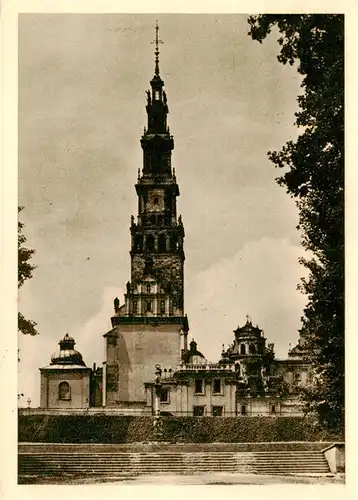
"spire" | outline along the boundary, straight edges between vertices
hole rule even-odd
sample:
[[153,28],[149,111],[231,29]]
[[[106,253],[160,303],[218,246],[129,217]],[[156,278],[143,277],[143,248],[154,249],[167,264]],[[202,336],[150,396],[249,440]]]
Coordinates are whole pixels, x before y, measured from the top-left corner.
[[[164,88],[164,83],[159,74],[159,43],[164,43],[159,38],[159,27],[157,22],[155,27],[156,33],[155,39],[150,43],[155,44],[155,73],[150,82],[151,88],[150,90],[146,90],[147,98],[147,103],[146,108],[148,116],[148,121],[146,129],[145,127],[143,138],[147,138],[155,134],[163,134],[167,135],[167,139],[171,150],[175,146],[171,144],[172,140],[167,125],[167,116],[169,111],[167,103],[167,97]],[[142,171],[146,174],[146,168]]]
[[164,43],[163,41],[159,39],[159,28],[158,21],[156,21],[156,28],[155,26],[156,34],[156,38],[150,43],[155,43],[155,75],[158,76],[159,76],[159,43]]

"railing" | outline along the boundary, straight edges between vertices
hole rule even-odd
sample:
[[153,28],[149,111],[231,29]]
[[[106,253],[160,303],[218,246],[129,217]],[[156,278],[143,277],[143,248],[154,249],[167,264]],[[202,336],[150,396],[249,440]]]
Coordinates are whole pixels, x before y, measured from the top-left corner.
[[141,416],[145,415],[152,416],[152,407],[140,408],[100,407],[90,407],[88,408],[18,408],[19,415],[130,415]]
[[[204,417],[214,417],[218,416],[225,417],[272,417],[278,417],[299,416],[303,415],[302,410],[301,412],[298,408],[296,412],[291,411],[279,410],[273,413],[268,410],[266,411],[254,411],[246,410],[246,414],[241,414],[240,412],[232,411],[226,411],[223,409],[222,415],[214,415],[208,410],[204,410],[204,414],[199,416]],[[163,412],[162,416],[175,417],[183,417],[187,416],[189,417],[198,416],[193,414],[193,411],[170,411],[166,412]]]
[[231,371],[235,372],[235,367],[234,365],[212,364],[182,364],[184,365],[179,365],[176,370],[177,371]]
[[[19,408],[19,414],[22,415],[115,415],[152,416],[153,412],[151,407],[141,408],[127,408],[105,407],[92,407],[84,409],[78,408],[69,409],[51,408],[53,409],[43,408]],[[247,409],[245,415],[235,411],[225,411],[224,407],[221,415],[213,415],[210,409],[204,408],[204,412],[203,415],[194,415],[193,410],[189,411],[166,411],[162,410],[161,415],[164,417],[191,417],[195,416],[202,417],[216,416],[229,417],[276,417],[299,416],[303,415],[303,411],[298,408],[291,410],[279,409],[273,413],[268,410],[266,411],[252,411]]]

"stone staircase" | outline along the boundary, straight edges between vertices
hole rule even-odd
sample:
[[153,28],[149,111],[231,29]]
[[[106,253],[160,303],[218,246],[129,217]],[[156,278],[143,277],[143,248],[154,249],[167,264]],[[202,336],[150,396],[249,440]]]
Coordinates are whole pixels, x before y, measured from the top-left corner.
[[81,451],[60,451],[56,448],[51,451],[51,445],[47,445],[45,449],[33,450],[20,449],[18,464],[19,479],[35,477],[91,477],[95,476],[104,477],[125,477],[145,475],[192,475],[223,472],[237,474],[265,474],[282,475],[293,474],[298,475],[307,474],[314,475],[331,473],[327,462],[321,450],[303,449],[293,450],[277,449],[261,451],[245,451],[225,450],[225,445],[221,449],[195,450],[183,449],[177,450],[169,445],[165,448],[157,451],[150,450],[146,451],[98,451],[98,445],[91,450],[89,444],[86,452],[82,446]]

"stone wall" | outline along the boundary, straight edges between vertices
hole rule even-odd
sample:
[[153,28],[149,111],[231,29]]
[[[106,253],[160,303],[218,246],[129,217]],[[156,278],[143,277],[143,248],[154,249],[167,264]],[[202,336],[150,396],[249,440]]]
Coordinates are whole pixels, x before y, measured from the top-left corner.
[[[45,408],[61,408],[66,409],[81,408],[85,408],[89,407],[90,401],[90,369],[85,370],[73,370],[43,371],[41,375],[41,406]],[[59,399],[59,385],[63,382],[68,382],[70,389],[70,396],[66,399]]]
[[[180,360],[180,331],[182,324],[123,324],[117,327],[107,345],[107,406],[115,405],[121,402],[127,402],[146,401],[144,382],[155,380],[155,365],[159,363],[162,367],[175,369]],[[117,384],[112,382],[117,376]]]

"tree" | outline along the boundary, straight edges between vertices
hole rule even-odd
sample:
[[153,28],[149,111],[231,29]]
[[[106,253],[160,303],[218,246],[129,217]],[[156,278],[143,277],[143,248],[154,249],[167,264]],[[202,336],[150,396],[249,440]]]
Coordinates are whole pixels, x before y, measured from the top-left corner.
[[308,277],[302,280],[299,287],[303,293],[307,294],[308,302],[302,318],[301,338],[307,350],[314,374],[313,382],[304,395],[308,409],[317,415],[320,422],[329,427],[342,427],[344,419],[344,19],[343,15],[306,15],[259,15],[249,17],[250,36],[261,43],[274,28],[278,31],[278,42],[281,47],[278,59],[283,64],[297,65],[297,70],[302,76],[303,93],[298,98],[299,109],[295,123],[302,131],[297,140],[287,142],[279,152],[268,152],[269,157],[276,167],[285,168],[285,172],[276,180],[295,199],[299,212],[299,229],[302,235],[302,244],[312,257],[299,260],[308,271]]
[[[26,280],[30,279],[32,277],[32,273],[36,266],[34,266],[29,262],[35,252],[33,249],[29,249],[24,246],[26,242],[26,238],[23,233],[24,224],[18,220],[18,288],[22,287]],[[36,328],[37,324],[33,321],[25,318],[19,311],[18,314],[18,330],[24,334],[29,335],[37,335],[38,333]],[[19,214],[24,207],[18,207],[18,212]]]

